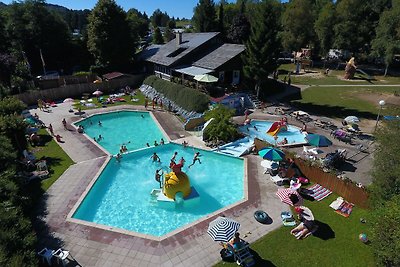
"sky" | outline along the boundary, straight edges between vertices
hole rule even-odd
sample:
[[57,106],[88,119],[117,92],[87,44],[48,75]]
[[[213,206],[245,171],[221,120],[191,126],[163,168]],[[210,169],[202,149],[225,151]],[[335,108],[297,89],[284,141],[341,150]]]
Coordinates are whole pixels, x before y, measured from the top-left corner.
[[[193,9],[199,1],[197,0],[115,0],[117,4],[121,6],[126,11],[131,8],[135,8],[142,12],[146,12],[146,14],[150,17],[157,8],[166,13],[171,17],[187,18],[191,19],[193,15]],[[80,9],[92,9],[98,1],[96,0],[46,0],[47,3],[59,5],[71,9],[79,10]],[[6,4],[10,4],[13,0],[0,0],[2,2]],[[229,0],[226,2],[237,2],[234,0]],[[220,2],[218,0],[214,0],[215,4]]]

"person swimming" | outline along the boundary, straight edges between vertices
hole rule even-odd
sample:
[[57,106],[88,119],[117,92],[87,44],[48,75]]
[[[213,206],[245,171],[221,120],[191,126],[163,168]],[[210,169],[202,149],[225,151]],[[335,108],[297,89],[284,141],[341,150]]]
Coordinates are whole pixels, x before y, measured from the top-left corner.
[[102,122],[100,121],[98,121],[98,125],[101,126],[102,126]]
[[199,156],[200,158],[200,152],[196,152],[193,158],[193,160],[192,164],[191,164],[187,167],[189,168],[195,164],[197,160],[198,161],[200,165],[201,163]]
[[[161,189],[162,188],[162,184],[161,179],[163,173],[162,169],[157,169],[155,172],[155,179],[158,183],[159,181],[159,185]],[[161,170],[161,174],[159,173]]]
[[164,139],[162,138],[161,137],[160,144],[160,145],[164,145],[165,143]]
[[153,160],[153,162],[159,161],[157,162],[161,162],[160,158],[156,153],[155,151],[152,156],[151,155],[151,159]]

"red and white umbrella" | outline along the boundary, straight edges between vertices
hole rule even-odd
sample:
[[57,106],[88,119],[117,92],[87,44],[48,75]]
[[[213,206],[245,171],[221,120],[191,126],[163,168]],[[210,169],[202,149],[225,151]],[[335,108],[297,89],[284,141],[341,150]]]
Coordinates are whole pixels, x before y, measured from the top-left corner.
[[103,92],[99,90],[97,90],[91,94],[94,94],[92,95],[98,96],[103,94]]
[[285,189],[278,189],[277,193],[276,194],[282,202],[287,204],[291,206],[294,206],[294,202],[293,204],[289,197],[290,195],[295,194],[299,200],[296,204],[296,206],[304,204],[303,203],[303,199],[299,194],[298,192],[289,188]]

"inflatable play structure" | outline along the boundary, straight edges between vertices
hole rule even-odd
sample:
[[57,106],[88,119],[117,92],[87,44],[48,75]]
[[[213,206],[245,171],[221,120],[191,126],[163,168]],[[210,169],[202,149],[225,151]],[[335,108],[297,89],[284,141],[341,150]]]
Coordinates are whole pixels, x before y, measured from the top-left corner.
[[355,59],[353,56],[347,63],[345,69],[345,74],[344,79],[353,79],[354,77],[355,71],[356,73],[357,67],[355,65]]
[[276,136],[280,131],[287,131],[287,120],[283,119],[282,120],[274,122],[271,126],[267,133],[268,134],[272,136]]
[[153,200],[156,200],[160,205],[164,205],[175,204],[172,206],[183,205],[184,203],[191,202],[199,198],[199,194],[197,192],[194,187],[191,186],[190,181],[188,175],[180,170],[183,166],[183,162],[179,162],[178,164],[171,164],[170,169],[171,167],[172,171],[164,175],[164,180],[163,185],[161,189],[153,189],[151,193]]

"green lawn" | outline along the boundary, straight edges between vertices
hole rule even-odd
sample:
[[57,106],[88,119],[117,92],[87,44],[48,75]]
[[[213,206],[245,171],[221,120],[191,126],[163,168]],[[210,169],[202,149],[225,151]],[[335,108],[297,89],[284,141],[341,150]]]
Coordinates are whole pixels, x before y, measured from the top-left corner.
[[71,158],[67,155],[57,143],[54,138],[51,137],[45,129],[40,129],[38,133],[45,142],[45,146],[29,147],[29,149],[38,159],[43,157],[46,159],[48,167],[50,174],[49,178],[42,180],[41,187],[45,192],[69,167],[74,163]]
[[[298,240],[290,234],[291,227],[282,227],[268,234],[250,246],[257,261],[256,266],[331,266],[341,266],[358,267],[375,266],[371,247],[361,242],[358,237],[360,233],[364,233],[369,234],[369,216],[368,211],[355,207],[349,218],[342,217],[334,212],[328,205],[338,197],[332,195],[320,202],[314,202],[306,201],[304,204],[312,210],[316,220],[323,223],[323,229],[319,228],[321,234],[324,238],[315,236],[311,236],[304,240]],[[236,263],[231,263],[221,262],[215,266],[237,266]],[[367,222],[364,224],[360,222],[360,218],[365,218]],[[320,235],[317,231],[316,235]]]
[[[400,77],[388,76],[385,77],[381,75],[374,76],[370,74],[374,79],[370,81],[366,80],[367,77],[357,72],[355,76],[355,79],[350,81],[341,79],[344,75],[344,70],[331,70],[328,75],[323,74],[325,70],[318,68],[311,68],[310,71],[316,75],[306,75],[302,74],[298,75],[291,75],[291,81],[293,84],[316,85],[360,85],[375,84],[379,85],[386,84],[400,84]],[[280,73],[279,79],[283,81],[286,72],[291,71],[295,71],[295,64],[284,64],[279,67]]]
[[[125,99],[125,102],[116,102],[112,104],[106,105],[109,106],[128,105],[144,105],[144,101],[145,97],[139,90],[136,90],[136,94],[137,95],[132,98],[139,100],[137,101],[131,101],[131,96],[125,95],[127,96],[122,96],[121,98]],[[93,109],[97,108],[102,107],[101,103],[99,103],[98,99],[95,97],[91,97],[92,101],[92,103],[96,105],[93,107],[89,107],[82,105],[81,104],[79,99],[74,101],[74,108],[77,109],[80,107],[82,110]],[[107,99],[110,95],[103,95],[102,97],[103,101]]]
[[376,99],[376,104],[360,98],[360,96],[370,94],[381,94],[394,95],[395,91],[399,92],[400,88],[398,87],[349,87],[335,87],[313,86],[308,88],[301,93],[301,99],[292,101],[292,104],[299,108],[313,113],[335,118],[343,118],[343,116],[354,115],[362,118],[375,119],[379,110],[378,99]]

